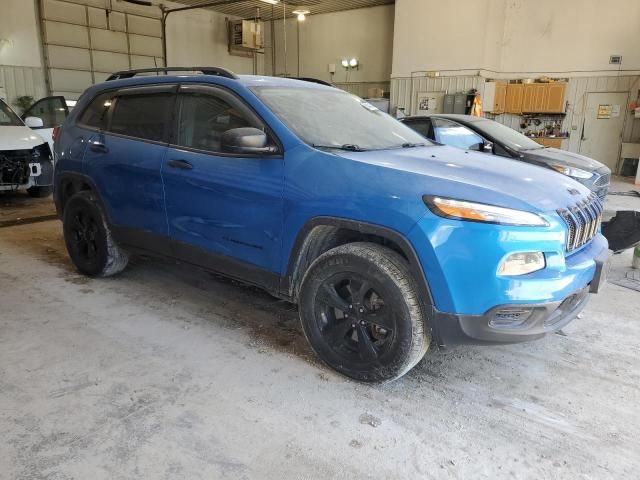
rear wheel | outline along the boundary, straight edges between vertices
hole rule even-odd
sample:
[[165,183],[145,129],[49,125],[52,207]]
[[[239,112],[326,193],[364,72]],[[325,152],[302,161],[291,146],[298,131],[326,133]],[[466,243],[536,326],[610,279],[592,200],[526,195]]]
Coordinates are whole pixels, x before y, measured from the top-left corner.
[[94,194],[89,191],[82,191],[73,195],[65,205],[63,217],[63,229],[65,242],[69,255],[79,272],[92,277],[104,277],[116,274],[123,270],[128,262],[128,253],[117,245],[110,231],[101,208]]
[[300,310],[303,329],[313,349],[328,365],[343,374],[360,381],[375,382],[392,380],[403,375],[419,362],[426,352],[430,342],[430,334],[418,297],[414,281],[405,260],[395,252],[379,245],[367,243],[352,243],[335,248],[325,253],[313,262],[303,279],[300,294]]
[[33,186],[27,189],[28,195],[34,198],[43,198],[51,195],[52,191],[53,190],[51,186]]

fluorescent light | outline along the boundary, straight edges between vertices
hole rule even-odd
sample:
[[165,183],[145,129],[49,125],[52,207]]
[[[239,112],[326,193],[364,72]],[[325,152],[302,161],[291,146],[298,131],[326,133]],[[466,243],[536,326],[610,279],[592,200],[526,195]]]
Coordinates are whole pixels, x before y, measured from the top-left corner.
[[262,1],[264,3],[269,3],[267,4],[275,5],[279,3],[281,1],[279,0],[259,0]]

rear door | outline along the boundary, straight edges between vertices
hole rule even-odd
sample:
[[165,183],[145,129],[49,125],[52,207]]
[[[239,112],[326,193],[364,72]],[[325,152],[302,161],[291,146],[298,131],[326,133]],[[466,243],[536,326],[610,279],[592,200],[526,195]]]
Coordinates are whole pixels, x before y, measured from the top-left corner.
[[[279,267],[283,206],[283,189],[284,161],[281,154],[264,156],[230,154],[222,151],[220,138],[226,130],[242,127],[255,127],[267,131],[266,125],[243,100],[228,90],[220,87],[200,85],[182,85],[178,95],[176,129],[166,158],[162,166],[169,231],[179,258],[192,258],[197,262],[204,261],[196,252],[201,249],[217,255],[218,266],[212,265],[215,269],[237,277],[243,266],[254,267],[276,273]],[[229,265],[229,258],[241,262]],[[277,144],[272,134],[270,142]]]
[[96,184],[108,211],[110,220],[118,234],[126,243],[145,246],[165,253],[168,248],[168,242],[157,241],[159,236],[167,239],[168,231],[164,206],[164,195],[161,174],[161,166],[166,154],[170,121],[173,111],[177,85],[154,85],[121,89],[106,95],[97,101],[108,107],[106,129],[95,132],[89,139],[84,158],[84,171]]

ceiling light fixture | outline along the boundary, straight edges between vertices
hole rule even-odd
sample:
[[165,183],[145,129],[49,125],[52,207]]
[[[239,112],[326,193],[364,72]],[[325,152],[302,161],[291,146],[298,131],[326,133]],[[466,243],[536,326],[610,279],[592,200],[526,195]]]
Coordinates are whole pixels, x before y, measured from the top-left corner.
[[272,5],[276,5],[280,3],[280,0],[259,0],[263,2],[263,3],[267,3]]
[[306,9],[298,9],[291,12],[297,16],[298,21],[305,21],[306,17],[306,15],[310,14],[310,11]]

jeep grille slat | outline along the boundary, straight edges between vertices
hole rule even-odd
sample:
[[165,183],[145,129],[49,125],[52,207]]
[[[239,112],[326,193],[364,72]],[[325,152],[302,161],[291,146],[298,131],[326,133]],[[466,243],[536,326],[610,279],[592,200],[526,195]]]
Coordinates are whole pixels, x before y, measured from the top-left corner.
[[559,209],[558,213],[564,221],[567,226],[567,236],[566,249],[568,253],[581,247],[591,241],[598,232],[602,217],[603,205],[601,201],[595,193],[591,193],[587,198],[565,209]]

